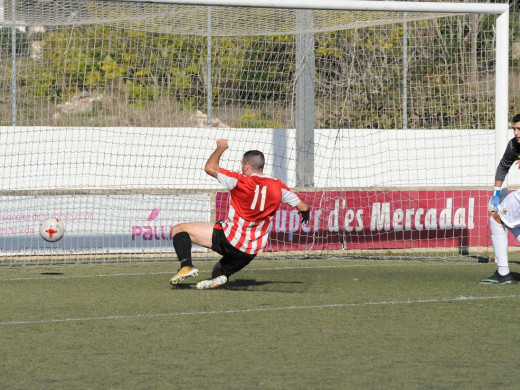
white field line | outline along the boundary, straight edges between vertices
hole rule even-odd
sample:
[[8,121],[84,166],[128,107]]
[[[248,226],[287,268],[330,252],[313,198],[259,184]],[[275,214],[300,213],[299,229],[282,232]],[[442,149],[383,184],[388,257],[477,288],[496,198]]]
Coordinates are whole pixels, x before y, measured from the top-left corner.
[[467,297],[463,296],[448,298],[426,299],[391,301],[368,302],[335,304],[313,305],[290,306],[267,308],[254,308],[230,310],[206,311],[183,312],[173,313],[139,314],[112,316],[53,319],[11,321],[4,321],[0,322],[0,326],[17,325],[27,325],[59,323],[95,321],[113,320],[142,319],[193,316],[217,315],[226,314],[236,314],[266,312],[279,311],[299,310],[322,309],[373,306],[420,304],[455,302],[479,301],[520,298],[520,295],[515,295],[475,297],[471,296]]
[[[0,282],[22,281],[41,280],[72,279],[113,277],[134,276],[159,275],[164,274],[175,274],[176,271],[173,266],[172,271],[149,272],[127,273],[101,274],[73,275],[49,275],[33,277],[0,278]],[[240,273],[244,272],[265,271],[289,270],[304,269],[329,269],[361,267],[393,267],[416,266],[420,263],[408,263],[406,264],[352,264],[330,265],[302,266],[269,267],[257,268],[252,267],[241,270]],[[211,273],[211,270],[199,270],[200,273]],[[474,265],[474,263],[464,262],[459,265]],[[432,263],[427,265],[437,265]],[[420,265],[425,265],[425,263],[421,263]],[[460,263],[451,263],[455,265]]]

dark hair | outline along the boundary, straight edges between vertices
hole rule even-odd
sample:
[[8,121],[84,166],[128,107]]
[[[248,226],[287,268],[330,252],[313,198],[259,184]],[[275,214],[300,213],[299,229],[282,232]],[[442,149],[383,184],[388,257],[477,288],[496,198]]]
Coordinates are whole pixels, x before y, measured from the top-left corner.
[[512,122],[513,123],[515,123],[520,122],[520,114],[517,114],[513,117]]
[[250,164],[253,169],[256,170],[263,171],[264,166],[265,162],[265,158],[263,153],[257,150],[251,150],[244,153],[243,158],[243,162],[246,163]]

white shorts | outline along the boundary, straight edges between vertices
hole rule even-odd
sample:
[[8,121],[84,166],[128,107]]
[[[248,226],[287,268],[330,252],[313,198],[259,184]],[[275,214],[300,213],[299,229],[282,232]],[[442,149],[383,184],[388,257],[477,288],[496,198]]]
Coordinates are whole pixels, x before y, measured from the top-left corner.
[[499,204],[498,209],[498,214],[503,223],[510,228],[514,228],[520,226],[520,190],[515,190],[515,191],[507,195],[505,199]]

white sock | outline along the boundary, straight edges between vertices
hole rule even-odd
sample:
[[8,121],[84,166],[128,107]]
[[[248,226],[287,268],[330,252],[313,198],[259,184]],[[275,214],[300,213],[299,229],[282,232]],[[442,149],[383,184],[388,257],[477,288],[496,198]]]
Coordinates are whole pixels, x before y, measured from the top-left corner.
[[491,238],[496,260],[498,271],[500,275],[505,275],[509,273],[508,258],[508,241],[507,230],[505,225],[497,223],[491,216],[490,220]]

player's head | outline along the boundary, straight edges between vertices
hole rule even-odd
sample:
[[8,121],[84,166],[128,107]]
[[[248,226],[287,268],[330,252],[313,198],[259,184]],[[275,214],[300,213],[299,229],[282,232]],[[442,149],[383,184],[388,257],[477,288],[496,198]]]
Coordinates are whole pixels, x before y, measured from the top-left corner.
[[[244,174],[253,173],[263,173],[263,170],[265,162],[265,158],[263,153],[257,150],[251,150],[244,153],[242,160],[242,170]],[[250,168],[252,172],[248,172]]]
[[516,114],[513,118],[512,121],[512,125],[514,133],[516,139],[520,142],[520,114]]

